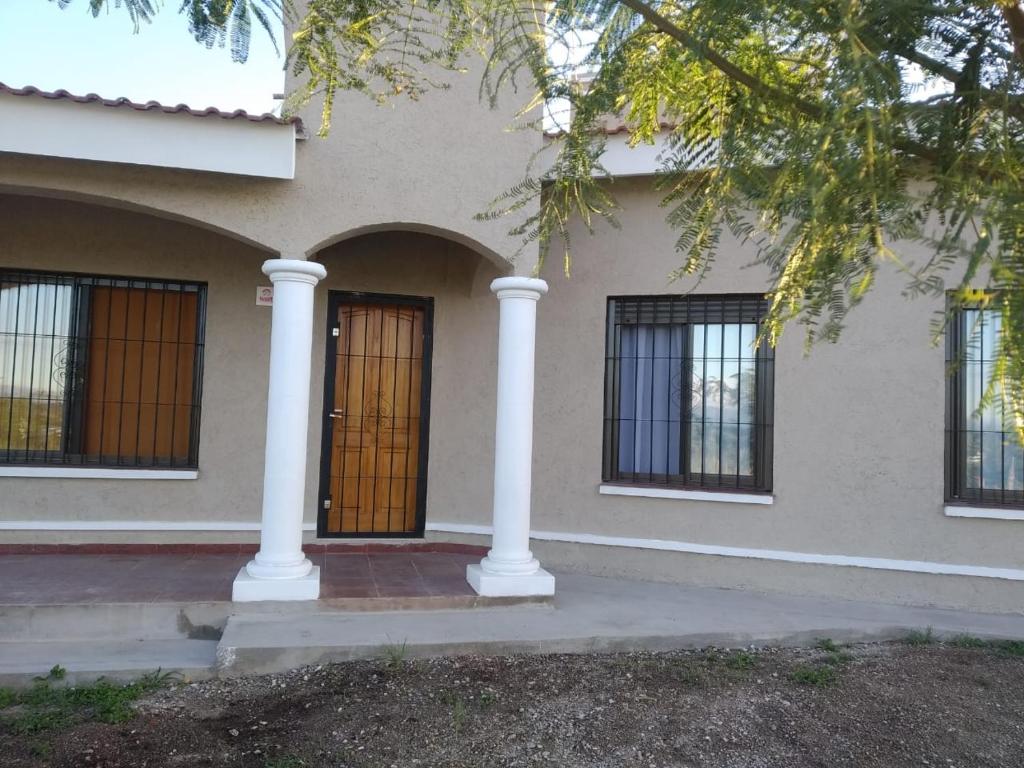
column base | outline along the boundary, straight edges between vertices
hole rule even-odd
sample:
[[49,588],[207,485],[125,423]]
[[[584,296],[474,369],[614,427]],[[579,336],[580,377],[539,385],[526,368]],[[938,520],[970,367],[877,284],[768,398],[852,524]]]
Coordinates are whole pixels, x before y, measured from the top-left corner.
[[320,591],[320,568],[316,565],[304,576],[296,578],[281,578],[275,579],[257,578],[250,575],[244,565],[234,580],[232,590],[232,600],[238,602],[318,600]]
[[491,573],[483,569],[480,564],[469,564],[467,568],[466,579],[471,586],[480,596],[493,597],[541,596],[550,596],[555,594],[555,579],[553,575],[541,568],[530,574],[505,575]]

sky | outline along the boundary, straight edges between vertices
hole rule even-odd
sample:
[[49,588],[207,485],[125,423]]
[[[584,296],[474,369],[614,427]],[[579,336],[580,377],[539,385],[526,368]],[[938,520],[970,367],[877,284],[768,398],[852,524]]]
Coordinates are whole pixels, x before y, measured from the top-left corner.
[[[242,109],[255,114],[280,110],[281,102],[272,97],[284,91],[284,58],[275,49],[263,29],[254,23],[250,56],[246,64],[232,62],[227,48],[208,49],[189,35],[185,18],[179,14],[180,0],[154,0],[159,10],[151,24],[142,24],[137,34],[126,10],[115,8],[116,0],[109,0],[108,7],[98,18],[91,17],[88,0],[72,0],[63,11],[53,0],[0,0],[0,82],[17,88],[32,85],[47,91],[63,89],[77,95],[96,93],[106,98],[126,97],[139,103],[153,100],[170,105],[182,103],[199,110],[211,106],[224,110]],[[579,62],[592,39],[589,35],[568,48],[555,44],[550,51],[556,63]],[[548,105],[546,127],[552,128],[567,117],[565,105],[555,102]],[[283,52],[283,30],[278,33],[279,48]],[[919,94],[920,98],[932,94],[934,87]]]
[[[111,1],[109,9],[93,19],[86,0],[73,0],[63,11],[52,0],[0,0],[0,82],[13,87],[35,86],[44,90],[64,89],[78,96],[94,92],[105,98],[125,97],[142,102],[153,100],[172,105],[183,103],[197,109],[213,106],[223,110],[243,109],[254,114],[278,110],[281,103],[272,97],[284,90],[284,56],[278,56],[264,30],[254,23],[249,61],[244,64],[232,62],[228,48],[207,48],[189,36],[186,19],[177,13],[180,0],[157,0],[159,11],[151,24],[143,24],[136,35],[130,16]],[[279,36],[279,46],[283,52],[283,31]]]

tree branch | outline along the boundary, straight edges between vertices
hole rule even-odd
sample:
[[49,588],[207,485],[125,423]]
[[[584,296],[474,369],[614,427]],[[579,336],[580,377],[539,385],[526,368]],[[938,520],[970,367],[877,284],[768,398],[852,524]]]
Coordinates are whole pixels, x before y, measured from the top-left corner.
[[1000,3],[1000,9],[1010,33],[1016,55],[1020,62],[1024,64],[1024,10],[1016,0]]
[[[827,113],[822,105],[800,97],[766,83],[750,73],[742,69],[640,0],[616,0],[641,16],[655,28],[675,39],[694,53],[706,60],[731,79],[764,96],[787,103],[801,113],[815,120],[821,120]],[[896,139],[892,144],[892,148],[918,159],[937,164],[943,159],[939,151],[923,143],[909,139]]]
[[[929,73],[936,75],[953,84],[959,84],[963,77],[963,73],[939,60],[929,56],[912,47],[893,50],[895,54],[913,63],[917,64]],[[1009,115],[1024,120],[1024,106],[1020,98],[979,87],[973,91],[983,101],[999,109],[1006,108]],[[876,51],[883,47],[876,41],[872,41],[862,38]]]
[[654,27],[678,41],[685,47],[706,60],[728,77],[755,92],[788,104],[804,114],[818,120],[825,114],[821,105],[814,103],[764,82],[756,76],[742,69],[685,30],[672,22],[641,0],[617,0],[638,14]]

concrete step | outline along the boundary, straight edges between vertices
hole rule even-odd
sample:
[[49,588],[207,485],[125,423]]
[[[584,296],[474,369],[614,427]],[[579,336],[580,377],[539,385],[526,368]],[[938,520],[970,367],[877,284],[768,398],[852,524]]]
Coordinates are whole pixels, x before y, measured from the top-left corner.
[[63,682],[72,685],[95,681],[101,678],[125,683],[156,671],[177,673],[187,680],[205,679],[214,675],[217,644],[215,640],[160,639],[156,640],[110,642],[71,642],[65,641],[37,642],[0,642],[0,687],[17,688],[31,686],[37,677],[45,677],[56,664],[66,670]]
[[114,641],[152,639],[177,639],[218,640],[232,608],[231,602],[167,602],[145,603],[129,603],[13,604],[0,605],[0,643],[67,641]]
[[559,592],[549,605],[486,607],[474,611],[386,612],[374,613],[316,612],[286,616],[270,611],[233,615],[227,622],[217,653],[217,675],[227,677],[276,672],[304,665],[401,654],[410,658],[454,654],[564,653],[726,647],[811,645],[822,637],[841,642],[893,640],[930,627],[938,638],[964,633],[986,638],[1024,638],[1024,616],[980,614],[960,611],[637,582],[566,574],[559,576]]
[[536,652],[542,648],[534,636],[534,628],[555,612],[552,603],[546,601],[482,607],[474,611],[455,610],[356,612],[320,612],[283,616],[278,612],[254,613],[230,616],[217,650],[217,676],[231,677],[276,672],[307,665],[373,658],[385,658],[394,653],[408,658],[479,653],[498,654]]
[[473,595],[441,595],[437,596],[415,596],[336,598],[289,603],[184,602],[110,602],[51,604],[0,604],[0,642],[56,641],[67,640],[181,639],[218,640],[230,616],[271,613],[282,616],[305,615],[313,613],[363,613],[397,611],[445,611],[544,602],[549,598],[486,598]]

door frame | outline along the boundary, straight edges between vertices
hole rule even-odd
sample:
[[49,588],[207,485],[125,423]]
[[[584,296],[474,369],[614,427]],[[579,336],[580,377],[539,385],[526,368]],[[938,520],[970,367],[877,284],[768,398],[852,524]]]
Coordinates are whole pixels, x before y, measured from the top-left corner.
[[[423,538],[425,527],[427,488],[432,356],[434,299],[429,297],[333,290],[329,290],[326,330],[324,386],[322,392],[322,414],[320,476],[317,500],[317,538]],[[413,532],[327,532],[327,511],[323,507],[323,500],[327,497],[330,485],[331,456],[333,441],[333,421],[330,416],[334,409],[334,387],[337,363],[337,339],[332,332],[338,321],[338,310],[345,304],[358,305],[372,304],[390,306],[411,306],[424,310],[420,408],[420,429],[417,461],[416,526]]]

